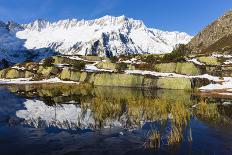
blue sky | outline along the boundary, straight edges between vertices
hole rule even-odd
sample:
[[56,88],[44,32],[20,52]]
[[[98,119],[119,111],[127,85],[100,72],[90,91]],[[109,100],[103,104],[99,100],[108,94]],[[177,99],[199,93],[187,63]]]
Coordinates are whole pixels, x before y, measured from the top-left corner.
[[73,18],[82,19],[92,19],[107,15],[119,16],[124,15],[137,19],[143,20],[148,27],[158,28],[164,30],[172,31],[177,30],[186,32],[192,35],[196,34],[202,28],[220,16],[226,11],[232,9],[232,0],[0,0],[0,20],[4,21],[13,20],[19,23],[27,23],[39,18],[46,19],[50,21],[55,21],[59,19]]

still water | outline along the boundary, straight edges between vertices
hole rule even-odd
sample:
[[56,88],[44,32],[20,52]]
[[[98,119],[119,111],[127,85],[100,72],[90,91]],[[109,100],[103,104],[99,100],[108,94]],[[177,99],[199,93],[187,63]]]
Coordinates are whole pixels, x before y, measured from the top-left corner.
[[26,154],[30,155],[47,154],[73,154],[80,155],[91,154],[118,155],[123,154],[127,155],[146,154],[195,154],[199,155],[210,154],[232,154],[232,107],[230,99],[222,99],[210,97],[204,98],[200,98],[191,92],[171,90],[156,90],[150,91],[146,90],[123,88],[98,87],[84,86],[59,85],[18,85],[13,86],[0,86],[0,154],[15,155]]

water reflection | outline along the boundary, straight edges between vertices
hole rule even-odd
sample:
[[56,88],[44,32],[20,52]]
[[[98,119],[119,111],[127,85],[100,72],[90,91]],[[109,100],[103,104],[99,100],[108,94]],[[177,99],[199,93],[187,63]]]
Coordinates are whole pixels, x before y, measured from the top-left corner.
[[158,149],[162,147],[170,146],[171,147],[180,145],[182,142],[191,143],[195,140],[193,135],[192,124],[196,119],[213,127],[223,126],[232,127],[232,107],[229,105],[225,106],[221,104],[211,103],[207,103],[207,99],[195,97],[192,93],[184,91],[168,90],[157,90],[153,91],[133,89],[102,87],[95,87],[83,85],[82,86],[62,85],[22,85],[20,86],[7,86],[10,91],[24,98],[23,105],[24,108],[16,110],[16,117],[23,119],[22,124],[35,128],[48,128],[52,127],[64,130],[80,130],[80,132],[87,130],[93,132],[97,131],[104,135],[106,130],[114,131],[120,135],[128,138],[128,134],[133,137],[139,138],[141,147]]

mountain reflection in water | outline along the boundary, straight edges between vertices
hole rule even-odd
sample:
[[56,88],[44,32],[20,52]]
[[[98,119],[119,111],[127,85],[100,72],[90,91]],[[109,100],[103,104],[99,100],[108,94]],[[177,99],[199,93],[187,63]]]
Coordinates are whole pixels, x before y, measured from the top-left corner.
[[[150,91],[146,90],[123,88],[95,87],[82,85],[78,86],[66,85],[20,85],[18,86],[7,86],[8,90],[14,94],[16,94],[15,98],[19,98],[21,104],[21,108],[15,109],[15,118],[10,123],[20,121],[16,126],[21,126],[25,130],[31,129],[43,130],[45,133],[54,138],[54,142],[51,142],[51,146],[56,145],[62,147],[61,151],[56,151],[52,149],[44,150],[46,153],[50,152],[63,153],[80,152],[86,154],[90,153],[119,154],[135,154],[134,150],[144,153],[173,153],[182,154],[191,153],[216,154],[232,152],[232,138],[224,135],[232,136],[231,130],[232,128],[231,116],[232,106],[219,104],[218,100],[210,99],[210,104],[207,99],[198,98],[190,92],[173,90],[156,90]],[[64,141],[59,139],[61,133],[71,135],[65,136]],[[44,141],[37,137],[36,141]],[[56,140],[63,143],[56,144]],[[219,150],[215,147],[221,147]],[[82,143],[78,142],[80,139]]]

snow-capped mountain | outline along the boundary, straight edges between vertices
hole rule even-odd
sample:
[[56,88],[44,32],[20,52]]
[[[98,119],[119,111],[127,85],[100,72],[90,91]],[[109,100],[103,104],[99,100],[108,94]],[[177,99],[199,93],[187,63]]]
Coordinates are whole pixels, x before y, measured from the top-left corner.
[[75,19],[69,20],[62,20],[52,23],[45,20],[37,20],[29,24],[25,24],[21,25],[11,22],[7,24],[1,22],[0,25],[0,36],[0,45],[1,53],[4,51],[10,51],[35,50],[40,51],[43,49],[49,50],[63,54],[70,55],[74,55],[78,54],[83,55],[92,54],[102,56],[108,56],[126,54],[136,54],[155,53],[153,54],[167,53],[171,52],[174,46],[181,43],[185,44],[189,42],[192,37],[185,33],[181,32],[167,32],[155,29],[147,28],[142,21],[122,16],[117,17],[109,16],[105,16],[95,20],[79,20]]

